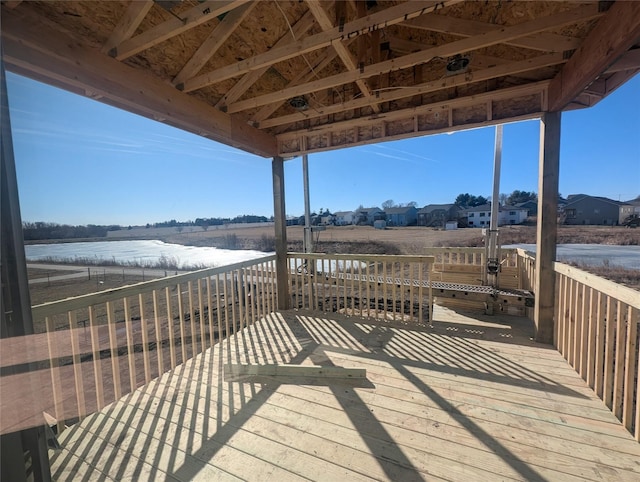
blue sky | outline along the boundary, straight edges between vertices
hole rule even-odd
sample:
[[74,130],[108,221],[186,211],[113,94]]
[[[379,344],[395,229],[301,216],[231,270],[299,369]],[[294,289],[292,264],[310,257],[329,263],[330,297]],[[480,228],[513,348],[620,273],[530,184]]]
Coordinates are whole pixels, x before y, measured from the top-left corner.
[[[270,161],[61,90],[8,73],[8,88],[22,216],[24,221],[43,221],[74,224],[142,224],[172,219],[187,220],[202,217],[231,217],[241,214],[273,215]],[[309,156],[311,209],[352,210],[360,205],[379,206],[388,198],[400,203],[415,201],[420,205],[452,202],[460,192],[487,196],[491,194],[494,139],[494,127],[313,154]],[[585,193],[624,200],[640,196],[640,75],[636,77],[593,108],[562,114],[560,194]],[[501,192],[509,193],[515,190],[537,191],[539,124],[538,120],[505,125],[504,134]],[[304,212],[301,161],[299,157],[285,164],[287,214],[298,215]]]

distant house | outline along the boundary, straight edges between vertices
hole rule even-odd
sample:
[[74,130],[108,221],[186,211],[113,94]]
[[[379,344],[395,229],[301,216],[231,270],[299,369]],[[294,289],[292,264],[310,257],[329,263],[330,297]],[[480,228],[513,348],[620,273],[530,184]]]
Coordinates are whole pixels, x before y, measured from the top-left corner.
[[354,224],[354,217],[355,213],[352,211],[343,211],[334,213],[334,225],[341,226],[350,225]]
[[[514,206],[505,205],[499,207],[498,216],[498,226],[520,224],[525,221],[528,215],[527,209]],[[491,219],[491,203],[480,205],[480,206],[469,208],[465,211],[467,218],[469,227],[489,227]]]
[[320,215],[319,214],[320,219],[320,223],[319,224],[324,226],[333,225],[335,222],[335,215],[331,214],[329,211],[325,211],[325,212]]
[[610,199],[603,197],[593,196],[582,194],[577,194],[568,196],[566,205],[564,207],[565,224],[574,225],[617,225],[623,223],[626,218],[634,213],[635,207],[631,204]]
[[386,218],[386,222],[388,226],[406,226],[415,225],[417,221],[417,209],[411,205],[406,207],[389,208],[384,211]]
[[537,214],[538,205],[537,201],[531,200],[522,203],[518,203],[513,206],[517,207],[527,209],[528,215],[529,216],[536,216]]
[[632,216],[635,217],[640,217],[640,197],[626,202],[624,204],[633,208]]
[[417,213],[417,224],[420,226],[436,226],[440,227],[444,226],[447,221],[458,221],[462,209],[458,206],[454,204],[430,204],[421,209]]
[[370,208],[360,208],[355,212],[354,217],[354,224],[365,225],[373,225],[376,220],[385,219],[385,215],[384,211],[376,207]]

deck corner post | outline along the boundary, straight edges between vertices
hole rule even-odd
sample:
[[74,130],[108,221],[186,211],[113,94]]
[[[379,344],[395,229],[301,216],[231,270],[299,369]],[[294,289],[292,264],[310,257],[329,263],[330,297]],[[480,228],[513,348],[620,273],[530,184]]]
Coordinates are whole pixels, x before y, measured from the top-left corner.
[[272,162],[274,213],[275,242],[276,252],[276,269],[277,291],[277,306],[278,310],[287,310],[289,307],[289,285],[288,281],[286,219],[284,181],[284,158],[276,156]]
[[557,229],[557,216],[559,172],[560,136],[561,112],[549,112],[542,115],[540,123],[540,144],[538,198],[538,207],[536,251],[535,304],[534,308],[535,338],[539,343],[553,344],[554,338],[555,271],[554,264],[556,257]]

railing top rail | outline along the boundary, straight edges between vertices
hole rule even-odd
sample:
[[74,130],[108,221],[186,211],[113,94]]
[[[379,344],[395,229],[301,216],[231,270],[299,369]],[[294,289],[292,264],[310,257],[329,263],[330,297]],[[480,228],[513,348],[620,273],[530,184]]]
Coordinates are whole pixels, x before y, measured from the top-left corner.
[[[441,253],[443,252],[447,252],[462,253],[466,252],[470,253],[485,252],[485,247],[425,247],[424,249],[426,253],[433,252]],[[501,253],[516,253],[516,248],[501,248]]]
[[516,248],[516,251],[518,255],[526,259],[531,259],[535,260],[535,253],[521,248]]
[[309,259],[315,259],[319,260],[326,259],[344,260],[363,261],[372,261],[377,262],[393,260],[404,262],[412,262],[433,263],[435,260],[434,256],[426,255],[390,255],[368,254],[337,254],[315,253],[299,253],[291,252],[287,254],[289,258],[298,257],[298,258],[303,257]]
[[577,268],[563,263],[555,262],[554,267],[555,272],[561,274],[592,288],[597,290],[606,295],[615,298],[624,303],[637,309],[640,309],[640,292]]
[[149,292],[187,282],[205,278],[277,259],[274,254],[263,257],[227,265],[199,270],[144,282],[80,296],[37,305],[32,308],[32,315],[34,319],[40,319],[46,316],[50,316],[110,301],[122,299],[126,297]]

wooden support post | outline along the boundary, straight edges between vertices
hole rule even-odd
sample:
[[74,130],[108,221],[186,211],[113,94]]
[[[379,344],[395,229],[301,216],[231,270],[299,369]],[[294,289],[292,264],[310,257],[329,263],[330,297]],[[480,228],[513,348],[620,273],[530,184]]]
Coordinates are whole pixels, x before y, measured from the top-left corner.
[[539,195],[538,204],[536,261],[535,296],[534,318],[536,330],[536,341],[549,344],[553,343],[554,321],[554,303],[555,281],[554,263],[556,255],[557,227],[557,214],[559,170],[560,136],[561,112],[548,112],[541,117],[540,138],[539,180],[538,191]]
[[277,310],[285,310],[289,308],[288,271],[286,225],[284,179],[284,161],[282,157],[274,157],[272,163],[273,189],[275,230],[276,250],[276,269],[277,291]]

